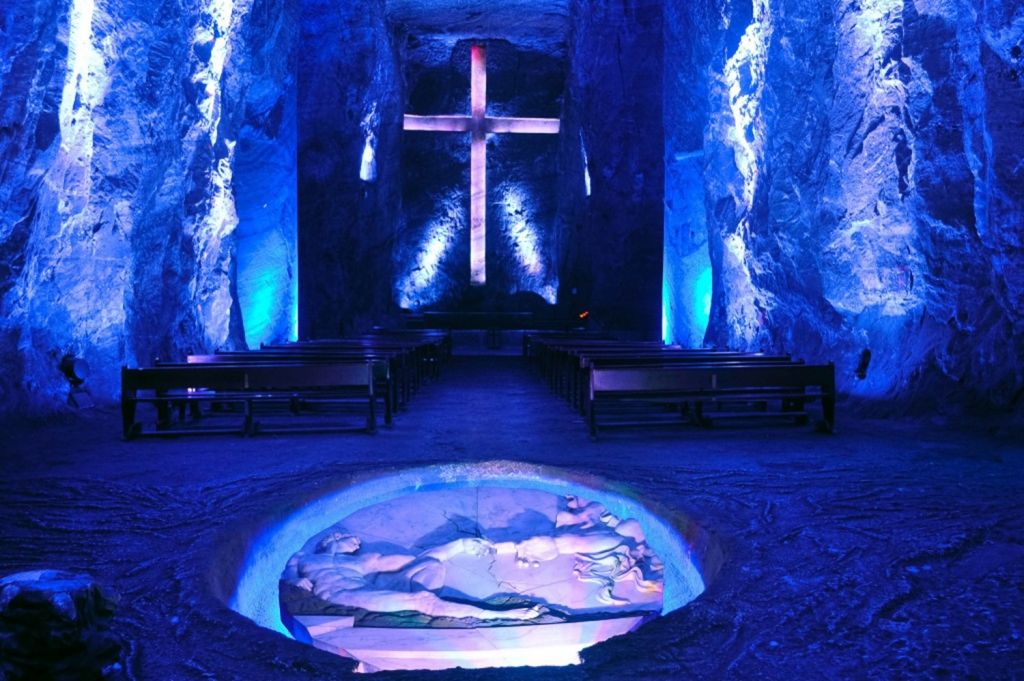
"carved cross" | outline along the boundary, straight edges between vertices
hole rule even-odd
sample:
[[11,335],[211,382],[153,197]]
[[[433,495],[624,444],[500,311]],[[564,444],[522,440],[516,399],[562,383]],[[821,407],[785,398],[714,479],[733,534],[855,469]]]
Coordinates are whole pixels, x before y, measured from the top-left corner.
[[558,134],[560,126],[560,119],[513,117],[490,117],[486,115],[486,51],[484,45],[472,45],[471,50],[471,115],[448,115],[424,116],[405,114],[404,119],[404,129],[411,131],[452,132],[471,132],[470,248],[471,284],[478,286],[486,283],[486,134],[491,133],[525,133]]

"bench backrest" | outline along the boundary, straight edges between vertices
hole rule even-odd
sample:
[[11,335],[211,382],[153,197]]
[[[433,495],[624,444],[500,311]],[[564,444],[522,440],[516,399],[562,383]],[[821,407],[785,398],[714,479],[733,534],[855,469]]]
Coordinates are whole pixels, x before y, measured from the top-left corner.
[[632,367],[594,367],[591,371],[590,391],[592,398],[595,394],[607,392],[654,392],[734,390],[747,388],[798,387],[816,386],[821,388],[823,393],[834,393],[834,365],[779,364],[695,365],[689,366],[640,368]]
[[198,389],[225,390],[290,389],[307,388],[366,387],[372,391],[372,365],[368,362],[338,362],[325,364],[274,364],[228,365],[210,364],[168,365],[136,369],[122,368],[122,390],[124,394],[133,394],[139,390],[167,390],[193,388]]

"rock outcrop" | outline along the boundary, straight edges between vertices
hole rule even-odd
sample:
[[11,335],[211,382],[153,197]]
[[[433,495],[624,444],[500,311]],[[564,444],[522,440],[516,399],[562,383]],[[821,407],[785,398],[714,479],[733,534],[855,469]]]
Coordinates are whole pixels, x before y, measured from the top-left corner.
[[[97,397],[116,397],[119,366],[184,353],[288,336],[287,324],[245,328],[245,315],[257,322],[259,306],[271,306],[285,321],[293,316],[294,288],[285,278],[293,276],[295,239],[294,202],[294,163],[265,163],[265,147],[292,134],[287,125],[291,43],[296,21],[282,0],[206,0],[192,3],[66,0],[10,3],[5,22],[0,80],[0,128],[3,132],[0,196],[0,399],[5,409],[50,409],[62,403],[69,387],[57,366],[66,353],[83,358],[93,367],[88,387]],[[270,231],[291,255],[272,263],[286,284],[251,290],[252,250],[245,241]],[[262,182],[278,189],[258,196],[249,179],[258,163]],[[249,192],[237,192],[235,170],[241,170]],[[239,243],[246,243],[240,263]]]
[[[706,341],[717,345],[791,352],[811,360],[835,360],[841,389],[865,399],[896,399],[910,407],[931,408],[938,402],[1019,404],[1024,378],[1024,312],[1021,283],[1024,272],[1024,144],[1020,139],[1022,89],[1024,9],[1011,3],[884,0],[823,4],[782,0],[755,0],[751,7],[743,2],[674,3],[669,35],[691,37],[674,79],[667,79],[666,99],[700,107],[702,122],[688,112],[666,119],[666,137],[689,136],[703,123],[701,147],[678,145],[675,167],[701,161],[704,215],[689,202],[690,225],[706,222],[714,288]],[[670,336],[692,342],[694,331],[676,326]],[[687,228],[669,205],[670,230]],[[675,289],[677,299],[695,294],[693,284]],[[685,248],[676,253],[677,263],[690,256]],[[685,237],[699,247],[699,237]]]
[[0,578],[0,678],[12,681],[39,679],[119,679],[128,678],[121,660],[122,639],[111,630],[115,600],[107,594],[88,576],[53,570],[38,570],[18,573]]

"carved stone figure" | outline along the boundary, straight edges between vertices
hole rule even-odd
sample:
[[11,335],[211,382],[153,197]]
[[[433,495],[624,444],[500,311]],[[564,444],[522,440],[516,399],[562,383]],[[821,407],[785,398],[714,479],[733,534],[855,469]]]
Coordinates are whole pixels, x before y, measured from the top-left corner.
[[434,592],[445,584],[446,562],[460,553],[482,557],[494,549],[485,539],[461,538],[424,551],[417,555],[397,553],[387,554],[360,551],[362,543],[358,537],[335,531],[320,541],[314,554],[297,556],[292,559],[299,578],[296,585],[310,590],[318,597],[333,604],[355,607],[374,612],[416,611],[432,617],[475,618],[481,620],[527,620],[535,618],[542,612],[541,607],[494,609],[445,600]]
[[579,649],[630,630],[661,611],[663,565],[647,544],[639,522],[618,517],[601,504],[572,495],[560,496],[539,490],[492,488],[457,488],[419,492],[364,508],[314,536],[289,561],[280,580],[281,618],[297,638],[360,661],[360,670],[487,666],[498,654],[526,660],[532,645],[540,647],[546,665],[555,660],[576,660]]

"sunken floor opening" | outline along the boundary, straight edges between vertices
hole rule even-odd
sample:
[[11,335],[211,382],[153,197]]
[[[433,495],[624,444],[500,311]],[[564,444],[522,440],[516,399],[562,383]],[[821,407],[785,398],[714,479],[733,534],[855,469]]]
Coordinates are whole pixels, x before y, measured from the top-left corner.
[[259,624],[325,651],[357,661],[356,672],[467,668],[579,665],[582,650],[636,630],[650,620],[682,607],[702,594],[721,561],[717,543],[698,525],[677,515],[673,522],[598,478],[552,468],[505,461],[414,468],[367,479],[327,494],[269,522],[250,539],[230,604],[232,609]]
[[[579,665],[379,673],[381,678],[577,681],[672,678],[802,678],[810,668],[821,678],[1003,678],[1023,664],[1018,629],[1022,578],[1024,455],[1017,428],[999,418],[962,423],[937,419],[868,419],[841,403],[835,434],[825,436],[807,427],[775,426],[621,430],[591,440],[584,421],[517,357],[455,357],[400,418],[375,433],[226,435],[122,440],[120,411],[100,406],[69,419],[8,422],[0,431],[4,473],[0,478],[0,561],[5,575],[47,569],[86,574],[117,599],[108,626],[119,642],[120,679],[240,678],[297,681],[347,677],[358,662],[293,640],[280,622],[280,578],[290,558],[318,533],[365,508],[459,480],[458,472],[488,469],[480,462],[513,461],[500,472],[540,470],[552,486],[536,487],[525,473],[498,485],[579,497],[602,504],[617,517],[640,519],[648,543],[667,566],[674,562],[655,538],[658,524],[639,514],[637,502],[684,538],[707,588],[697,598],[669,612],[674,582],[666,575],[662,613],[626,635],[616,636],[581,651]],[[614,504],[618,497],[634,503],[627,509]],[[480,478],[480,488],[499,484]]]

